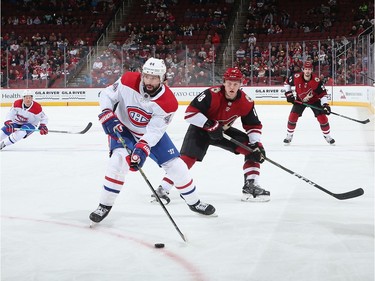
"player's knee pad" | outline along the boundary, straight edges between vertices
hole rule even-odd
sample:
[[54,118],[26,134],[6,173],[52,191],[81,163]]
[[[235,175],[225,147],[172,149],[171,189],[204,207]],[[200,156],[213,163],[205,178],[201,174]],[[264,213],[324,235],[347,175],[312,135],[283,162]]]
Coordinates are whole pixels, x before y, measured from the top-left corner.
[[321,114],[317,116],[317,119],[320,124],[323,125],[328,123],[328,120],[327,115],[323,114]]
[[126,158],[129,154],[125,148],[118,148],[113,150],[110,159],[109,157],[108,168],[106,168],[116,174],[125,174],[129,170],[129,166],[126,160]]
[[162,164],[162,168],[165,170],[168,175],[169,178],[174,182],[176,186],[181,185],[190,181],[192,177],[191,176],[188,168],[186,164],[180,157],[176,157],[167,162]]
[[289,122],[293,122],[295,123],[297,122],[300,115],[299,114],[295,112],[291,112],[289,116]]

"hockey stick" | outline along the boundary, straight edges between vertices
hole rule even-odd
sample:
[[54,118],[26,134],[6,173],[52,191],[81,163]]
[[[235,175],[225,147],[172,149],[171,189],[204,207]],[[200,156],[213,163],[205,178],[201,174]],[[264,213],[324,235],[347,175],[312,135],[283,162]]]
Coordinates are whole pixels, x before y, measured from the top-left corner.
[[[348,192],[342,193],[334,193],[324,188],[310,180],[301,175],[300,175],[289,169],[270,159],[266,157],[265,156],[265,160],[289,173],[303,180],[309,184],[332,196],[336,198],[336,199],[343,200],[354,198],[360,196],[364,194],[364,190],[361,188],[356,189]],[[253,150],[249,147],[224,133],[223,135],[225,139],[226,139],[233,143],[250,152]]]
[[[334,112],[332,112],[330,113],[347,119],[363,124],[366,124],[370,122],[370,120],[369,119],[363,120],[363,121],[351,118]],[[294,103],[297,103],[317,110],[324,111],[324,109],[319,107],[318,107],[305,103],[296,100]]]
[[[138,169],[145,181],[149,187],[162,208],[172,223],[182,239],[183,239],[184,242],[188,242],[186,238],[177,225],[170,214],[158,195],[152,185],[143,171],[139,166]],[[128,147],[119,132],[116,131],[116,135],[123,146],[128,152],[130,155],[132,152]]]
[[370,80],[373,82],[375,82],[375,79],[371,78],[364,73],[361,73],[359,74]]
[[[84,134],[92,127],[92,123],[90,121],[85,128],[81,131],[77,132],[70,131],[52,130],[48,130],[49,133],[57,133],[74,134]],[[38,132],[41,130],[37,129],[31,129],[21,128],[17,128],[14,130],[25,131]]]

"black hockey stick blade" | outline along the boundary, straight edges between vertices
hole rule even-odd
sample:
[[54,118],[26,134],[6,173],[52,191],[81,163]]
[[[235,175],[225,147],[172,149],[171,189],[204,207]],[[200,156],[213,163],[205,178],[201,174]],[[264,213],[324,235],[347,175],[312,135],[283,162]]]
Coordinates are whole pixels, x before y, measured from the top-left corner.
[[348,192],[342,193],[334,193],[329,190],[326,189],[318,184],[307,178],[291,170],[272,160],[266,157],[265,156],[265,160],[278,167],[292,175],[295,176],[300,179],[331,196],[339,200],[344,200],[353,198],[358,197],[364,194],[364,190],[361,188],[356,189]]
[[[353,198],[358,197],[364,194],[364,190],[361,188],[353,190],[348,192],[342,193],[334,193],[326,189],[309,179],[291,170],[276,162],[269,158],[265,157],[264,159],[270,163],[285,171],[294,176],[295,176],[300,179],[331,196],[335,198],[340,200],[344,200]],[[226,139],[244,149],[252,153],[252,149],[244,144],[224,133],[223,136]]]
[[79,134],[85,134],[92,126],[92,122],[89,122],[86,127],[85,129],[80,132],[77,133]]
[[364,190],[361,188],[360,188],[344,193],[331,193],[332,196],[340,200],[344,200],[353,198],[358,197],[364,194]]
[[367,119],[363,121],[360,121],[360,123],[365,124],[369,123],[370,121],[371,120]]
[[362,124],[366,124],[370,122],[370,120],[368,119],[361,121],[363,120],[359,120],[346,116],[333,112],[331,112],[331,114],[341,117],[345,118],[349,120],[357,122]]
[[[344,118],[349,120],[363,124],[366,124],[370,122],[370,120],[368,119],[364,120],[360,120],[343,115],[335,112],[331,112],[331,114]],[[297,100],[297,101],[294,102],[305,106],[308,107],[318,110],[322,111],[325,109],[318,107],[314,106]]]
[[92,123],[90,121],[85,128],[81,131],[77,132],[69,131],[51,130],[48,131],[54,133],[59,133],[74,134],[84,134],[92,127]]

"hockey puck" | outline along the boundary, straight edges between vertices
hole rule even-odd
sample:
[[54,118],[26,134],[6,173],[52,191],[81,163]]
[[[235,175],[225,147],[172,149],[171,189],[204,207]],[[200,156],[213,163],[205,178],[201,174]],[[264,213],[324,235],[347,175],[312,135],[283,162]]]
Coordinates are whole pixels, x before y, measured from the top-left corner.
[[166,246],[162,243],[157,243],[153,245],[155,246],[153,247],[158,248],[163,248]]

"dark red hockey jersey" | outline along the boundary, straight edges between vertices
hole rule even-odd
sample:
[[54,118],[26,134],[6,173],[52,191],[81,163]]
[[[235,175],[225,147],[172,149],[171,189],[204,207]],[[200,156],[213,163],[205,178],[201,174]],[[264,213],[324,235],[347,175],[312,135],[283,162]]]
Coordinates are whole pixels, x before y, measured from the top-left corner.
[[296,99],[305,103],[312,104],[316,102],[326,95],[327,95],[326,89],[325,89],[324,85],[319,78],[312,74],[310,81],[306,81],[303,76],[303,72],[297,73],[291,76],[285,81],[285,85],[295,86],[295,91],[297,95]]
[[196,97],[194,99],[186,109],[185,119],[189,122],[188,119],[193,117],[198,113],[202,113],[210,120],[217,120],[224,126],[231,126],[237,118],[241,118],[241,122],[243,127],[248,134],[254,133],[261,134],[262,125],[254,107],[254,101],[241,90],[237,91],[237,97],[233,100],[226,99],[224,86],[215,86],[209,88]]

